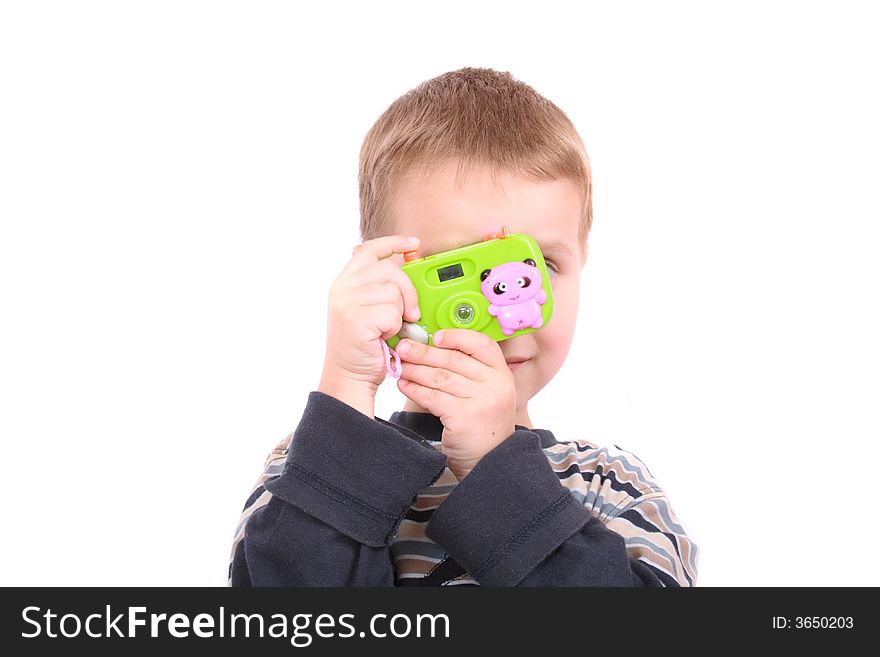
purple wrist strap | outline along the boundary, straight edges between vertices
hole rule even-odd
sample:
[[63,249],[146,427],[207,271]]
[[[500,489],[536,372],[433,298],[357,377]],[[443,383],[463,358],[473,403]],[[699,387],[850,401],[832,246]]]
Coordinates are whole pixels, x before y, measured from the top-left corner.
[[[385,341],[380,339],[381,344],[384,352],[384,356],[387,374],[396,379],[400,377],[402,372],[402,368],[399,355],[394,350],[389,348]],[[395,361],[393,369],[391,363],[392,355]]]

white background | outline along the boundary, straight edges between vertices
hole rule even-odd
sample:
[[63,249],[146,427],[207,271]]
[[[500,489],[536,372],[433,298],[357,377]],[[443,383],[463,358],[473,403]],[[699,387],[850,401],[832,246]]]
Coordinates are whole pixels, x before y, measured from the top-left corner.
[[[393,2],[348,3],[154,2],[7,2],[0,5],[0,405],[1,583],[23,585],[222,585],[237,517],[270,449],[295,427],[321,373],[327,289],[358,242],[357,155],[364,133],[391,101],[425,79],[467,65],[508,70],[565,109],[585,139],[595,172],[595,221],[575,344],[563,370],[532,403],[532,420],[563,438],[584,438],[629,449],[647,462],[700,551],[700,585],[879,585],[872,559],[879,535],[872,501],[880,435],[878,208],[878,25],[866,3],[625,3]],[[381,390],[376,414],[386,417],[404,401],[389,379]]]

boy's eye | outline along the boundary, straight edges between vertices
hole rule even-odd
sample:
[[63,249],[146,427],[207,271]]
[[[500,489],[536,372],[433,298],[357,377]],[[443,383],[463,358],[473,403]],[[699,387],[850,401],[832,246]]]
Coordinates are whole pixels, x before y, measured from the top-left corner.
[[559,271],[557,266],[553,261],[545,259],[545,263],[546,263],[549,270],[554,274],[558,274],[558,270]]

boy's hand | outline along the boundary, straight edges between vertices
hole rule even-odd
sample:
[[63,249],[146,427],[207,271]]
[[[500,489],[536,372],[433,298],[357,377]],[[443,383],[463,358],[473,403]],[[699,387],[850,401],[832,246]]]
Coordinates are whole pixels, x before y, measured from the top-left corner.
[[516,390],[514,377],[508,366],[498,343],[482,333],[467,329],[447,329],[433,335],[434,347],[403,339],[395,348],[402,361],[402,373],[397,385],[404,395],[439,418],[443,424],[442,451],[447,457],[448,466],[461,481],[482,457],[510,436],[515,431]]
[[410,279],[389,256],[418,248],[418,239],[394,235],[367,241],[354,249],[352,258],[331,286],[328,302],[326,355],[319,391],[331,395],[373,418],[375,392],[386,376],[384,354],[379,339],[384,340],[398,333],[404,320],[415,321],[419,319],[417,293]]

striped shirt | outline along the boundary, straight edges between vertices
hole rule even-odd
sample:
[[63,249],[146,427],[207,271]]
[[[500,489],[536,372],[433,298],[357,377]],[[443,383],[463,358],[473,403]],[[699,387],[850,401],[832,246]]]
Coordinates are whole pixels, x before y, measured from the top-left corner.
[[[451,535],[444,545],[431,539],[429,525],[444,502],[456,518],[437,518],[438,533],[468,524],[470,533],[493,533],[492,523],[500,519],[505,510],[497,507],[519,499],[498,489],[511,479],[491,480],[505,469],[502,453],[494,470],[469,481],[483,461],[461,483],[442,462],[431,482],[418,488],[401,517],[394,519],[390,540],[374,541],[377,550],[386,546],[393,566],[393,586],[439,585],[480,585],[482,579],[511,584],[529,573],[515,573],[521,561],[555,561],[569,569],[572,555],[601,555],[601,568],[620,568],[620,563],[608,567],[608,560],[627,561],[639,580],[660,586],[691,586],[696,584],[698,549],[680,525],[661,486],[655,480],[646,465],[631,453],[617,447],[600,446],[584,439],[558,441],[551,430],[517,427],[509,441],[514,451],[514,436],[523,454],[540,452],[547,466],[511,456],[509,473],[519,473],[529,463],[543,490],[548,490],[546,501],[534,508],[543,513],[528,512],[530,518],[551,517],[557,509],[569,508],[561,515],[581,514],[564,529],[560,520],[558,538],[549,537],[555,531],[549,520],[544,530],[547,537],[534,539],[535,528],[541,526],[532,519],[516,540],[503,535],[513,531],[502,526],[499,539],[505,550],[469,545],[468,538]],[[262,511],[269,517],[268,507],[274,498],[270,487],[288,471],[297,483],[291,484],[294,496],[300,490],[321,488],[330,495],[346,496],[346,483],[326,483],[333,474],[314,474],[325,465],[309,466],[308,472],[291,458],[292,445],[301,439],[304,422],[269,453],[264,469],[246,502],[233,541],[228,584],[233,585],[245,575],[234,575],[237,569],[261,567],[254,564],[268,548],[254,549],[249,558],[244,546],[251,530],[251,520]],[[439,419],[429,413],[395,412],[388,421],[345,415],[360,431],[372,424],[417,439],[422,449],[430,446],[443,461],[440,438],[443,428]],[[339,406],[356,413],[353,409],[321,393],[311,392],[310,404],[324,404],[314,417],[327,417],[328,410],[339,413]],[[565,576],[532,574],[535,585],[566,584]],[[471,485],[473,498],[456,502],[450,496],[460,486]],[[505,552],[515,553],[524,544],[515,565],[503,566]],[[284,505],[277,513],[293,513],[293,506],[314,508],[312,502]],[[272,534],[274,542],[280,531],[278,524],[264,527],[261,521],[259,531]],[[613,546],[616,535],[622,537],[622,548],[616,554]],[[359,499],[370,502],[370,491],[361,491]],[[471,561],[472,572],[456,560]],[[523,502],[512,506],[512,515],[522,508]],[[339,531],[350,536],[356,536],[356,529]],[[617,584],[611,577],[595,582]],[[291,524],[287,533],[302,533]],[[295,512],[304,516],[309,512],[296,507]],[[530,552],[529,543],[543,543]],[[528,492],[523,500],[539,497]],[[338,453],[329,460],[347,457]]]

